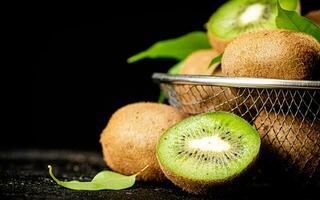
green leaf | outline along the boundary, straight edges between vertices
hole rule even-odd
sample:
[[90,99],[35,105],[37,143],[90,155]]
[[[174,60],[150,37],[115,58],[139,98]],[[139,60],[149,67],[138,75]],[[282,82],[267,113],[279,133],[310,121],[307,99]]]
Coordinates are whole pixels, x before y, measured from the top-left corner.
[[300,15],[294,11],[291,11],[285,10],[281,7],[279,3],[278,4],[278,14],[276,18],[276,24],[278,28],[282,29],[286,29],[298,32],[302,32],[310,35],[317,39],[319,42],[320,40],[320,27],[314,23],[310,20]]
[[176,59],[181,61],[185,58],[192,52],[199,49],[207,49],[211,47],[208,41],[207,36],[205,32],[195,31],[197,32],[192,32],[177,38],[173,39],[166,40],[160,41],[156,43],[146,50],[137,54],[133,56],[128,59],[128,63],[132,63],[138,61],[142,59],[149,58],[153,59],[158,58],[169,58]]
[[135,179],[138,174],[139,173],[129,176],[122,175],[111,171],[104,171],[100,172],[93,178],[91,182],[68,181],[60,181],[53,175],[52,168],[49,164],[48,169],[49,167],[49,173],[53,180],[59,185],[70,189],[77,190],[92,190],[90,191],[98,190],[102,190],[106,189],[111,190],[119,190],[128,188],[133,186],[135,182]]
[[214,64],[218,63],[219,61],[220,63],[223,56],[223,53],[221,53],[221,54],[212,59],[212,60],[209,65],[208,68],[209,68]]
[[166,98],[164,92],[163,94],[163,90],[162,92],[161,90],[158,98],[158,103],[164,103],[164,102]]

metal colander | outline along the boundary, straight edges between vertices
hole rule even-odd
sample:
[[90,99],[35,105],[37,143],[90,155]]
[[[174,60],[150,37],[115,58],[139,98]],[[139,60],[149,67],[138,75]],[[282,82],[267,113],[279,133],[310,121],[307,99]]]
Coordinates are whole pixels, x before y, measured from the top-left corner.
[[308,178],[320,177],[319,171],[320,149],[320,120],[319,116],[320,108],[320,81],[299,81],[255,78],[227,77],[195,75],[172,75],[160,73],[154,73],[152,78],[159,83],[161,88],[171,105],[191,115],[211,111],[229,111],[242,117],[252,124],[259,131],[262,141],[262,146],[263,152],[268,152],[268,154],[278,158],[286,171],[294,171]]

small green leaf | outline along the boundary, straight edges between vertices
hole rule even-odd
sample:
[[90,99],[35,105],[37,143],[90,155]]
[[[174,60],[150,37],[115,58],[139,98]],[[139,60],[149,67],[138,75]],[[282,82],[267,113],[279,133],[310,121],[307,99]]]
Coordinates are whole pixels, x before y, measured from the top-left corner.
[[215,64],[219,62],[221,62],[222,56],[223,58],[223,53],[221,53],[221,54],[212,59],[212,60],[209,65],[208,67],[209,69],[212,65],[213,67],[213,64]]
[[160,93],[158,99],[158,103],[164,103],[166,98],[164,93],[162,92],[164,91],[160,91]]
[[104,171],[100,172],[93,178],[91,182],[68,181],[60,181],[53,175],[52,168],[49,164],[48,169],[49,167],[49,173],[53,180],[59,185],[70,189],[77,190],[92,190],[90,191],[98,190],[102,190],[106,189],[111,190],[119,190],[128,188],[133,186],[135,182],[135,179],[138,174],[136,174],[129,176],[122,175],[111,171]]
[[276,24],[278,28],[282,29],[286,29],[298,32],[302,32],[310,35],[317,39],[319,42],[320,40],[320,27],[314,23],[310,20],[300,15],[294,11],[291,11],[285,10],[281,7],[279,3],[278,4],[278,14],[276,18]]
[[128,63],[132,63],[138,61],[142,59],[149,58],[153,59],[158,58],[169,58],[176,59],[181,61],[185,58],[192,52],[199,49],[207,49],[211,47],[208,41],[207,36],[205,32],[195,31],[197,32],[192,32],[177,38],[173,39],[166,40],[160,41],[156,43],[146,50],[137,54],[133,56],[128,59]]

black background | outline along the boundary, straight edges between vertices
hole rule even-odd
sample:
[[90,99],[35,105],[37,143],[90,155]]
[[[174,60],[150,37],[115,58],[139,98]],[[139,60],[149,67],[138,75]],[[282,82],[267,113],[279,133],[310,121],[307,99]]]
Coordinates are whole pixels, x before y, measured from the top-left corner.
[[[113,112],[118,108],[126,104],[139,101],[157,101],[159,90],[158,86],[151,81],[152,72],[163,72],[176,62],[172,60],[146,60],[132,64],[127,64],[126,60],[129,56],[147,48],[156,41],[176,37],[195,30],[204,30],[204,25],[210,16],[224,1],[220,0],[208,0],[188,2],[161,0],[163,1],[133,2],[120,1],[109,5],[105,4],[101,5],[87,2],[83,4],[48,3],[34,5],[27,15],[30,19],[26,33],[29,46],[28,54],[32,60],[31,78],[32,84],[31,109],[28,113],[26,121],[31,121],[23,131],[12,134],[8,142],[2,142],[2,148],[41,148],[52,149],[56,148],[71,149],[89,149],[100,150],[99,135]],[[302,8],[303,14],[316,6],[317,1],[302,1]]]

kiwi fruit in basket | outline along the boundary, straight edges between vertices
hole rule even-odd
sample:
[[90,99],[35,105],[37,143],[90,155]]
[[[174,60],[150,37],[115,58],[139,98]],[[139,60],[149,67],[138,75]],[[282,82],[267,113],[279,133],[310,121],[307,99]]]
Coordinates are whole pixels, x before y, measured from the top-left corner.
[[[209,40],[214,49],[222,53],[228,43],[238,36],[244,33],[257,31],[265,29],[276,29],[275,19],[277,12],[277,0],[230,0],[217,9],[217,11],[211,16],[207,25],[207,32]],[[282,7],[288,10],[295,10],[294,7],[299,12],[300,9],[299,0],[297,5],[295,1],[287,3],[286,5],[282,4]]]
[[214,186],[223,184],[230,181],[241,174],[253,164],[258,155],[261,141],[258,132],[247,122],[243,119],[231,113],[225,112],[208,112],[187,118],[170,127],[161,137],[157,145],[157,158],[162,169],[169,180],[186,191],[197,194],[205,192]]
[[[182,85],[176,85],[175,88],[176,91],[179,95],[179,100],[183,107],[186,112],[195,114],[210,111],[228,111],[232,110],[235,106],[234,97],[229,88],[216,86],[190,85],[184,84]],[[210,49],[205,50],[199,50],[194,52],[188,56],[182,64],[179,74],[190,75],[202,75],[223,76],[220,65],[218,64],[208,67],[212,59],[219,55],[217,51]]]
[[282,164],[286,164],[286,168],[295,170],[295,171],[311,177],[319,165],[320,157],[320,136],[319,132],[320,128],[320,120],[317,116],[313,119],[302,116],[299,112],[295,113],[289,112],[285,114],[281,112],[277,113],[264,111],[259,114],[255,121],[254,125],[257,129],[262,139],[262,147],[265,149],[270,151],[283,161]]
[[196,75],[210,75],[214,73],[219,66],[218,64],[214,64],[214,65],[209,67],[209,65],[212,59],[219,55],[220,54],[216,51],[212,49],[204,49],[202,50],[198,50],[192,53],[183,61],[179,74]]
[[[228,76],[243,77],[266,78],[293,80],[315,80],[319,79],[320,73],[319,62],[320,64],[320,45],[315,38],[307,34],[286,30],[277,29],[273,30],[264,30],[252,33],[247,33],[240,36],[233,40],[226,48],[222,60],[222,72]],[[245,104],[249,107],[254,107],[258,110],[265,106],[278,106],[284,102],[288,97],[279,90],[266,90],[251,89],[251,91],[242,89],[231,90],[234,93],[242,93],[243,99],[247,98]]]
[[115,171],[127,175],[132,175],[147,167],[146,169],[137,176],[137,180],[150,181],[160,181],[165,179],[156,158],[156,144],[161,134],[172,125],[186,117],[184,113],[182,113],[173,107],[164,104],[140,102],[138,103],[130,104],[121,108],[114,113],[110,119],[106,127],[101,134],[100,142],[102,146],[104,159],[109,167]]
[[308,12],[305,16],[306,17],[313,21],[317,24],[320,25],[320,10],[316,10]]
[[320,45],[314,37],[303,33],[290,31],[288,30],[277,29],[275,30],[265,30],[253,33],[244,34],[238,37],[229,44],[225,50],[222,60],[222,72],[228,76],[267,78],[294,80],[310,80],[319,78],[320,69],[318,65],[320,61]]

